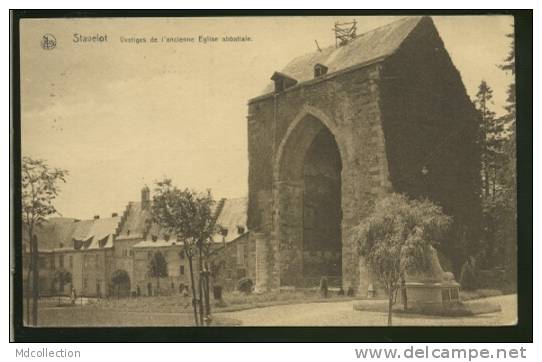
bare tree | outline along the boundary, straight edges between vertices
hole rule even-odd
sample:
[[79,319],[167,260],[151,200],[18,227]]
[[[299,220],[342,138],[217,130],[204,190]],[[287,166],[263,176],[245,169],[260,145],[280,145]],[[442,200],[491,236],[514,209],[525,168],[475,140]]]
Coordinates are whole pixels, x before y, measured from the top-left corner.
[[35,233],[35,229],[46,222],[47,217],[58,212],[53,204],[54,201],[59,192],[58,181],[65,182],[65,179],[68,174],[67,170],[56,168],[51,168],[44,160],[27,157],[23,157],[22,168],[22,219],[25,229],[29,246],[30,261],[28,269],[27,279],[25,283],[27,310],[27,322],[29,325],[30,311],[29,302],[28,298],[31,274],[33,287],[32,293],[33,303],[32,324],[37,325],[38,316],[39,278],[38,251],[37,239]]

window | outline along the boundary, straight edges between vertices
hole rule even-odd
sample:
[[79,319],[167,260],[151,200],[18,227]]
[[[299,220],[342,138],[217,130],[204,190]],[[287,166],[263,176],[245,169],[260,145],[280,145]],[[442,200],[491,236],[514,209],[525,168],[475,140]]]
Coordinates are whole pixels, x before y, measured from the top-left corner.
[[152,259],[152,253],[150,250],[148,253],[148,259]]
[[185,270],[184,265],[181,265],[180,268],[180,274],[182,277],[185,273]]
[[315,77],[319,77],[324,75],[327,73],[328,69],[327,67],[321,64],[316,64],[314,67],[314,75]]
[[109,236],[104,237],[103,239],[99,240],[99,246],[100,248],[104,248],[106,246]]
[[277,72],[276,71],[270,79],[274,81],[275,87],[275,92],[281,92],[287,88],[291,87],[297,84],[297,80],[294,79],[284,74]]
[[83,280],[83,289],[86,290],[88,286],[88,280],[89,279],[85,278]]
[[59,256],[59,267],[62,268],[64,267],[64,256],[65,255],[61,254]]
[[39,268],[46,268],[47,266],[47,259],[44,257],[39,257]]
[[183,260],[185,259],[185,251],[183,250],[181,250],[179,254],[180,255],[180,259]]
[[133,256],[133,251],[131,248],[129,251],[129,256]]
[[69,267],[72,268],[73,268],[73,257],[71,254],[69,257]]

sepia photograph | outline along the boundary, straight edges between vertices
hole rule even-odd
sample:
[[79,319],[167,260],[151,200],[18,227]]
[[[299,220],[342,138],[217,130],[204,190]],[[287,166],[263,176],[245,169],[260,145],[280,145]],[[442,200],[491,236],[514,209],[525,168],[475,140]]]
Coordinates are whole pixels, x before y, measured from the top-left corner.
[[15,218],[21,234],[11,239],[13,289],[22,296],[12,302],[25,328],[178,327],[510,327],[518,324],[518,245],[531,245],[532,241],[518,238],[516,123],[516,57],[514,16],[505,14],[447,15],[359,15],[123,17],[24,17],[19,20],[20,118],[19,211]]

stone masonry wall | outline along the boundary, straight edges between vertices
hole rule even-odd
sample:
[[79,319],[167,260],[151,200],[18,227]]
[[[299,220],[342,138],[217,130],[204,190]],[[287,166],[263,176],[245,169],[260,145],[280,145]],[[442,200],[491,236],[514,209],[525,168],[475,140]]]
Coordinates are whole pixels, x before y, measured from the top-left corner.
[[[249,151],[249,196],[248,229],[255,231],[256,249],[265,254],[256,256],[259,262],[258,275],[266,274],[267,281],[266,285],[256,282],[263,288],[275,288],[278,284],[287,285],[295,281],[296,273],[300,272],[296,258],[303,256],[298,244],[293,250],[282,252],[282,244],[288,241],[299,242],[300,236],[294,227],[290,233],[279,223],[295,223],[298,218],[297,211],[290,208],[280,209],[280,199],[286,198],[289,206],[299,191],[284,192],[288,189],[295,190],[297,185],[284,183],[279,175],[298,172],[287,168],[299,168],[296,154],[307,151],[299,148],[308,142],[302,138],[304,134],[310,134],[311,122],[319,121],[328,128],[334,136],[341,154],[342,164],[342,264],[343,288],[366,289],[368,280],[360,280],[359,258],[356,245],[349,238],[351,228],[370,212],[375,198],[389,189],[387,161],[380,117],[378,81],[380,73],[379,64],[373,65],[295,86],[281,93],[255,99],[249,102],[248,123]],[[286,218],[279,212],[295,214]],[[295,134],[298,139],[290,140]],[[280,153],[282,162],[277,161]]]

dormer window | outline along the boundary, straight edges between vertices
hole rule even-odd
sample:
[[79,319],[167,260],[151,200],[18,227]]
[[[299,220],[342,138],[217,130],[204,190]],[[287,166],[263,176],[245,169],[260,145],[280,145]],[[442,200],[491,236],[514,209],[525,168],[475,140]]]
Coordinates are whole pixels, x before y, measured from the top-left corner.
[[279,72],[275,72],[271,78],[274,82],[275,88],[275,93],[278,93],[297,84],[297,80],[294,79],[284,74]]
[[98,245],[99,243],[99,248],[104,248],[106,246],[109,236],[109,235],[103,238],[104,239],[99,240]]
[[328,68],[326,66],[319,63],[317,63],[314,67],[314,76],[315,78],[320,77],[326,74],[327,74]]
[[243,226],[239,225],[237,227],[237,231],[238,235],[244,234],[245,232],[245,228]]

